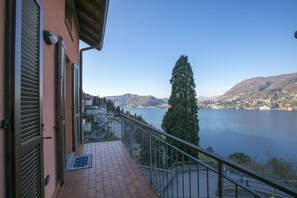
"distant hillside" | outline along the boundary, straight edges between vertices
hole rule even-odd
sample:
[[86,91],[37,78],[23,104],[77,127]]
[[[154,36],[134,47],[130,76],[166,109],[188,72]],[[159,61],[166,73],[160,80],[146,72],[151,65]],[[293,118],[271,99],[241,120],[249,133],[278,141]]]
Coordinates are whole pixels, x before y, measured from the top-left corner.
[[288,74],[276,76],[264,77],[258,77],[245,80],[237,84],[228,91],[223,95],[223,98],[230,97],[234,97],[247,99],[258,98],[268,98],[277,97],[279,98],[288,95],[292,93],[297,93],[297,73],[292,73],[294,74]]
[[[126,107],[151,107],[168,108],[168,98],[157,98],[153,96],[141,96],[134,94],[130,94],[128,93],[123,95],[117,96],[108,96],[106,97],[114,102],[115,106]],[[220,96],[205,97],[203,96],[197,96],[198,101],[205,101],[205,100],[209,101],[214,100]]]
[[106,97],[114,102],[115,106],[126,107],[161,107],[162,105],[166,105],[167,101],[166,100],[168,99],[159,99],[153,96],[141,96],[133,94],[128,94],[130,93],[118,96],[108,96]]
[[297,110],[297,72],[292,74],[285,74],[276,76],[262,77],[257,77],[245,80],[239,83],[234,86],[221,97],[217,99],[213,102],[205,102],[201,104],[201,108],[215,108],[232,109],[236,108],[249,109],[274,109],[293,110]]

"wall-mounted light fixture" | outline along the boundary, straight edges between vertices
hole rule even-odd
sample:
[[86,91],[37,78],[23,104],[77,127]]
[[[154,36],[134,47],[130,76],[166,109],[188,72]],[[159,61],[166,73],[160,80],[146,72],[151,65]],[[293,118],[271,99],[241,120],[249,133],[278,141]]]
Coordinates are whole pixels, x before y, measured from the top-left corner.
[[43,35],[44,41],[47,43],[45,44],[52,45],[56,44],[58,40],[56,36],[51,32],[45,30],[43,31]]

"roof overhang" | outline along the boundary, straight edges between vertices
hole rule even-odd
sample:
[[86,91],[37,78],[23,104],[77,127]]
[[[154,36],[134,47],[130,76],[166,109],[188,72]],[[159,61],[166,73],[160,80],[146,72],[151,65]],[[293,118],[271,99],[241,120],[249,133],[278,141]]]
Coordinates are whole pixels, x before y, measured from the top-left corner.
[[102,50],[105,30],[109,3],[109,0],[74,0],[74,5],[75,17],[78,25],[79,37],[82,41],[94,48],[98,50]]

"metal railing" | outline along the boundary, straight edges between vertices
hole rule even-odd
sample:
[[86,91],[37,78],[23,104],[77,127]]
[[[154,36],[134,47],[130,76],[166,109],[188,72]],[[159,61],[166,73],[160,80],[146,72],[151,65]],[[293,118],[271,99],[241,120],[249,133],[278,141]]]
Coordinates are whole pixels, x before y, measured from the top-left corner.
[[297,197],[297,189],[255,171],[223,158],[213,153],[207,151],[197,146],[144,124],[126,115],[122,114],[121,119],[121,132],[122,140],[127,147],[150,182],[154,186],[160,197],[240,197]]

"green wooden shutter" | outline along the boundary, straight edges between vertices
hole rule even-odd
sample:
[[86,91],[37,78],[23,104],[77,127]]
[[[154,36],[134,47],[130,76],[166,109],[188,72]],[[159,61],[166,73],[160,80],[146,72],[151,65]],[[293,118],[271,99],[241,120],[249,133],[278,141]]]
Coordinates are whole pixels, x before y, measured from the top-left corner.
[[44,187],[43,176],[43,143],[42,139],[43,135],[42,126],[42,86],[43,88],[42,80],[42,39],[41,35],[42,27],[42,20],[41,22],[42,10],[39,1],[31,0],[24,0],[16,2],[16,12],[21,14],[16,17],[15,62],[14,110],[15,158],[16,197],[44,197],[43,189]]
[[66,67],[66,48],[62,38],[60,37],[59,36],[58,49],[58,56],[57,73],[58,71],[57,78],[58,76],[57,83],[57,103],[58,103],[57,107],[58,129],[58,161],[59,171],[60,185],[64,185],[64,177],[66,162],[65,157],[66,159],[65,138],[65,111],[66,85],[66,75],[65,71]]

